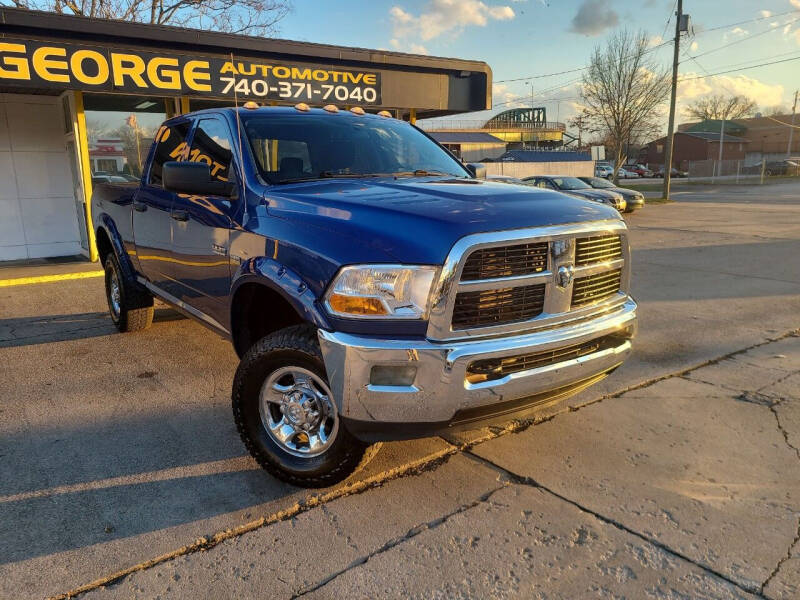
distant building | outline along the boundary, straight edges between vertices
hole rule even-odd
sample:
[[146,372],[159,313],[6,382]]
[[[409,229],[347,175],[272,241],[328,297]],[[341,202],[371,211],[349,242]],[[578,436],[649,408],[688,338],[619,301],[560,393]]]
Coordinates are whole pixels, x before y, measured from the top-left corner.
[[594,161],[589,153],[585,152],[565,151],[541,151],[509,150],[495,161],[485,163],[487,174],[512,176],[520,178],[537,175],[580,176],[594,176]]
[[571,151],[544,151],[522,150],[509,150],[499,157],[498,161],[506,162],[594,162],[590,154],[585,152]]
[[[760,116],[749,118],[725,120],[725,133],[745,138],[747,142],[743,159],[743,166],[759,164],[763,158],[769,161],[782,159],[791,156],[800,156],[800,117],[796,117],[791,149],[789,145],[792,117],[791,113],[786,115]],[[699,122],[680,124],[678,130],[682,132],[720,132],[722,120],[707,120]],[[732,156],[727,156],[727,145],[724,149],[724,158],[739,158]]]
[[[719,158],[720,132],[683,131],[674,133],[672,166],[686,170],[690,161],[715,160]],[[645,162],[650,168],[663,166],[665,161],[664,155],[666,143],[666,136],[648,143],[642,150],[639,155],[640,162]],[[748,139],[737,136],[730,135],[726,132],[722,140],[723,148],[723,158],[727,160],[744,160],[747,149]]]
[[122,173],[127,162],[123,141],[120,139],[98,139],[89,143],[89,156],[92,173],[103,172],[111,174]]
[[553,149],[565,145],[565,137],[569,142],[575,139],[566,132],[566,127],[563,123],[546,121],[546,108],[537,108],[517,108],[504,111],[488,119],[454,119],[423,121],[418,124],[429,133],[486,133],[504,142],[507,149]]
[[496,159],[506,151],[506,142],[488,133],[479,131],[458,131],[454,132],[444,131],[430,131],[429,135],[465,162],[477,162],[487,159]]

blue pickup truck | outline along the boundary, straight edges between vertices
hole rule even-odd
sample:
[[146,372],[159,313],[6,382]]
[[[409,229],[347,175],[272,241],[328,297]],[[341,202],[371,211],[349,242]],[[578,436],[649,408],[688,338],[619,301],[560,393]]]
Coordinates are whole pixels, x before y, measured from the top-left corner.
[[246,448],[267,471],[298,486],[327,486],[346,477],[370,458],[378,441],[414,438],[521,416],[587,387],[616,369],[629,354],[636,327],[636,304],[629,295],[630,255],[626,225],[614,208],[547,190],[486,181],[479,165],[464,165],[419,129],[386,113],[368,114],[359,109],[248,106],[201,111],[167,120],[157,132],[140,182],[98,184],[92,198],[97,247],[106,272],[106,291],[111,317],[120,332],[137,331],[151,325],[155,296],[231,341],[241,360],[233,381],[233,416]]

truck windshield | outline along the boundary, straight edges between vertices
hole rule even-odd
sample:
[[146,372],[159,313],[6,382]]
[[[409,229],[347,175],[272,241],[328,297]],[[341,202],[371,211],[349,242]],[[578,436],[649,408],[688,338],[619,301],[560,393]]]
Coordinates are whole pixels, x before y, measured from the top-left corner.
[[266,181],[276,184],[323,178],[387,176],[407,177],[435,175],[463,178],[470,177],[469,172],[458,162],[427,137],[409,124],[390,118],[356,117],[347,114],[285,114],[265,116],[255,116],[244,120],[244,129],[262,176]]

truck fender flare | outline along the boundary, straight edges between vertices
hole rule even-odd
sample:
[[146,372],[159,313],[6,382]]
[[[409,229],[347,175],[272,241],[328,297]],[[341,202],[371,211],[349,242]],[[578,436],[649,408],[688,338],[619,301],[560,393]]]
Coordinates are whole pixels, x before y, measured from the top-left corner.
[[121,237],[112,218],[108,214],[104,213],[97,218],[98,224],[97,229],[101,229],[105,231],[111,243],[114,252],[118,261],[124,277],[131,281],[136,282],[136,271],[133,265],[130,257],[124,248]]
[[[232,278],[231,295],[232,300],[241,286],[248,283],[254,283],[265,286],[275,292],[285,300],[303,320],[310,323],[319,328],[330,329],[330,326],[317,304],[317,299],[309,287],[298,274],[275,260],[267,257],[254,257],[243,262]],[[233,317],[234,305],[231,301],[230,323],[233,324]]]

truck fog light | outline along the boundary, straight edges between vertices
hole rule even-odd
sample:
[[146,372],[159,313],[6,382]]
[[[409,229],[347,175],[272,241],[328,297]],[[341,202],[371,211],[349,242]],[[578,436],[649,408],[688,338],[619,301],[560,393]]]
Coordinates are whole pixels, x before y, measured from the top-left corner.
[[370,377],[370,384],[384,386],[408,386],[412,385],[416,376],[417,366],[395,366],[377,365],[372,367]]

